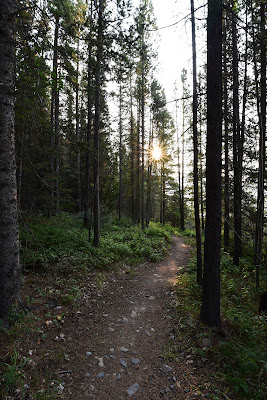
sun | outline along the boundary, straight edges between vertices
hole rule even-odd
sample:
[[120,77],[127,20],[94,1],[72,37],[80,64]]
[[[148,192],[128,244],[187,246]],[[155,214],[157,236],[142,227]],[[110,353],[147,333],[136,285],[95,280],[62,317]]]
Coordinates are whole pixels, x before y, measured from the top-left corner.
[[152,159],[156,161],[159,161],[162,157],[162,151],[160,147],[159,146],[155,146],[152,151]]

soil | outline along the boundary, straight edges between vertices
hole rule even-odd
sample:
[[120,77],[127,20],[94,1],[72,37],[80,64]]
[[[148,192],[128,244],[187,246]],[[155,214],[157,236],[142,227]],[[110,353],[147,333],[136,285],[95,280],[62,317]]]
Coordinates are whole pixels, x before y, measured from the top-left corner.
[[[6,397],[6,399],[30,398],[37,381],[40,393],[49,387],[56,393],[54,398],[82,400],[86,399],[109,400],[125,400],[130,398],[146,400],[167,399],[186,399],[209,398],[205,385],[206,364],[202,363],[197,364],[185,354],[175,359],[170,352],[175,340],[174,318],[175,310],[173,306],[177,274],[182,273],[187,265],[190,255],[190,248],[180,237],[174,237],[171,247],[164,260],[158,263],[144,263],[133,268],[125,266],[116,271],[96,275],[85,281],[82,291],[82,300],[76,308],[61,304],[53,291],[50,297],[46,299],[46,315],[44,320],[44,311],[38,306],[35,312],[40,314],[36,323],[40,328],[33,334],[24,334],[24,339],[19,342],[19,352],[29,359],[25,368],[26,385],[22,391],[17,390],[15,397]],[[27,288],[36,287],[37,282],[31,283],[33,278],[28,277],[25,284]],[[40,379],[43,385],[40,389]]]

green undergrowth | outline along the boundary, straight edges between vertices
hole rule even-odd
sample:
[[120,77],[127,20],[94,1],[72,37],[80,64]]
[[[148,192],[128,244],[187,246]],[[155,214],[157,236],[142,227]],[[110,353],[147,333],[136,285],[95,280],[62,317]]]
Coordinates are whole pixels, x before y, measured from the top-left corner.
[[[190,349],[190,351],[199,362],[207,360],[214,374],[217,387],[216,394],[209,396],[213,399],[230,398],[240,399],[261,400],[266,399],[267,365],[267,316],[258,314],[259,296],[255,290],[255,268],[247,259],[242,259],[239,269],[233,265],[232,260],[228,254],[223,254],[221,261],[221,314],[222,326],[220,330],[208,327],[199,321],[201,301],[201,289],[196,283],[196,260],[193,256],[187,271],[178,277],[176,306],[179,319],[177,326],[178,335],[185,348]],[[261,287],[267,287],[267,275],[263,273],[261,277]],[[208,343],[207,348],[204,346]]]
[[[20,249],[21,261],[24,266],[24,276],[22,280],[26,282],[22,287],[23,309],[14,304],[8,319],[9,329],[0,324],[0,332],[3,336],[7,349],[0,359],[0,376],[3,398],[20,398],[45,399],[60,398],[62,386],[51,372],[49,376],[36,374],[32,358],[32,350],[25,350],[24,344],[28,342],[31,349],[36,347],[36,339],[51,346],[54,340],[53,330],[59,329],[68,317],[68,313],[78,310],[89,292],[98,300],[98,295],[103,289],[106,283],[108,269],[120,267],[117,272],[127,272],[127,279],[131,279],[136,264],[145,261],[157,262],[162,259],[169,246],[174,229],[170,227],[163,227],[159,224],[151,223],[147,229],[143,230],[126,219],[119,220],[113,217],[105,217],[105,221],[101,227],[100,246],[96,248],[88,240],[88,230],[84,228],[82,216],[77,215],[61,214],[50,219],[39,216],[25,217],[20,227]],[[64,351],[53,356],[69,361],[68,355]],[[56,310],[56,305],[61,305],[60,311]]]
[[79,265],[79,272],[86,271],[90,269],[106,270],[115,264],[123,261],[130,264],[134,264],[143,260],[149,260],[155,262],[161,260],[171,240],[170,233],[158,224],[151,223],[147,229],[143,230],[138,226],[134,225],[127,219],[120,221],[114,218],[107,221],[101,228],[101,238],[99,247],[94,247],[88,240],[88,230],[84,228],[82,217],[65,214],[60,215],[49,219],[41,217],[32,218],[25,223],[21,225],[20,235],[21,245],[21,259],[27,270],[32,267],[36,268],[50,264],[54,264],[58,270],[65,269],[70,267],[74,269]]

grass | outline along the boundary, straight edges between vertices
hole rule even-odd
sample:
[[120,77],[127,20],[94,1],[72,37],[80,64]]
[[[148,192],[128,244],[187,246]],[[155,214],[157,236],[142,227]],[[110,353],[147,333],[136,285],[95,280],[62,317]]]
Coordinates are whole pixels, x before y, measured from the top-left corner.
[[[185,236],[187,242],[195,244],[194,232],[190,231],[180,232],[178,228],[151,223],[148,229],[144,230],[125,219],[121,221],[110,217],[102,227],[101,234],[101,245],[96,249],[88,240],[88,231],[84,228],[81,217],[64,214],[48,219],[39,216],[29,219],[21,228],[20,236],[21,242],[21,256],[30,272],[27,276],[27,284],[35,287],[24,299],[29,307],[44,308],[43,314],[35,315],[33,311],[26,314],[15,310],[11,313],[13,326],[6,334],[10,347],[8,354],[2,357],[2,374],[1,379],[4,389],[4,395],[13,395],[18,389],[23,397],[25,383],[24,372],[29,362],[18,353],[20,339],[33,332],[44,341],[49,333],[39,327],[51,321],[50,328],[62,323],[64,316],[59,313],[51,312],[45,303],[47,298],[56,299],[62,305],[71,309],[78,308],[83,295],[83,289],[88,273],[94,273],[96,291],[101,291],[105,285],[106,279],[105,271],[122,266],[131,266],[128,272],[134,275],[134,265],[145,260],[157,261],[161,260],[169,245],[173,234]],[[265,399],[267,374],[266,317],[258,315],[258,296],[254,289],[255,271],[248,258],[242,259],[240,268],[236,268],[228,254],[222,254],[221,291],[223,337],[217,330],[206,326],[198,321],[201,302],[201,289],[196,283],[196,259],[192,257],[187,271],[178,276],[176,305],[177,310],[176,333],[177,341],[173,348],[165,347],[163,356],[165,360],[178,360],[178,353],[187,353],[198,361],[206,360],[214,374],[214,383],[209,398],[215,400],[221,398],[241,399],[260,400]],[[57,398],[57,388],[60,383],[50,384],[53,380],[53,376],[46,378],[47,384],[43,388],[37,376],[31,389],[32,399],[42,399]],[[267,275],[262,275],[262,286],[267,286]],[[204,339],[210,341],[210,347],[203,346]],[[60,356],[65,357],[64,351]]]
[[[199,321],[199,317],[201,301],[201,289],[196,283],[196,261],[193,256],[186,272],[178,277],[177,290],[177,315],[179,315],[178,336],[184,347],[190,349],[196,359],[207,358],[214,373],[214,377],[222,397],[227,399],[226,387],[230,393],[231,398],[239,399],[262,400],[266,398],[267,366],[267,323],[266,316],[258,314],[259,297],[255,290],[255,273],[254,266],[245,258],[241,260],[241,266],[238,268],[234,266],[229,254],[223,254],[221,261],[221,298],[222,332],[206,326]],[[203,345],[203,338],[208,338],[211,344],[207,350]],[[267,276],[263,274],[261,278],[263,288],[267,284]],[[218,394],[214,394],[212,398],[216,399]]]
[[21,258],[27,268],[33,268],[37,269],[49,265],[54,265],[58,272],[70,268],[75,269],[79,264],[79,270],[85,272],[90,269],[106,270],[123,260],[125,263],[134,264],[146,259],[146,260],[157,261],[161,260],[171,240],[170,234],[159,225],[151,223],[148,229],[143,231],[140,227],[131,224],[129,220],[118,221],[114,219],[109,221],[102,228],[101,241],[101,245],[97,248],[88,242],[88,231],[84,228],[82,219],[76,216],[71,216],[67,214],[60,214],[59,216],[48,219],[41,217],[36,217],[28,221],[21,228]]
[[[25,309],[19,310],[15,306],[10,314],[10,321],[11,329],[5,329],[0,327],[5,349],[0,355],[0,379],[3,388],[2,393],[3,399],[10,397],[28,398],[29,392],[33,399],[51,399],[58,398],[60,394],[61,383],[55,381],[55,377],[49,372],[51,363],[57,363],[57,359],[49,358],[49,367],[44,375],[39,376],[31,364],[32,360],[18,349],[25,347],[20,344],[26,341],[32,348],[36,347],[36,339],[40,343],[51,343],[52,332],[64,323],[64,313],[51,308],[51,304],[58,304],[63,307],[66,313],[76,311],[80,306],[86,293],[85,287],[88,283],[88,290],[92,290],[95,296],[102,291],[106,283],[106,274],[108,270],[122,267],[131,279],[135,272],[134,266],[138,263],[145,261],[151,261],[156,262],[162,259],[171,241],[172,228],[165,229],[159,224],[151,223],[148,229],[143,230],[126,219],[108,218],[101,228],[101,244],[97,249],[88,240],[88,231],[84,228],[82,218],[76,215],[62,214],[50,219],[39,216],[34,216],[24,221],[20,228],[20,243],[21,259],[25,267],[25,277],[21,279],[26,281],[22,295]],[[53,356],[68,360],[68,355],[63,350]],[[30,380],[30,389],[27,387]],[[47,361],[44,353],[44,361]]]

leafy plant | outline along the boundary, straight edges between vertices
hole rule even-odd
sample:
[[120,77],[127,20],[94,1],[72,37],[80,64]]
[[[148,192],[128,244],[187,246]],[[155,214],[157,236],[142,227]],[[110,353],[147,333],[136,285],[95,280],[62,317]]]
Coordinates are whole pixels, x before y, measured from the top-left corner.
[[147,258],[152,261],[159,261],[163,256],[171,240],[170,227],[163,228],[160,224],[151,223],[148,229],[143,231],[140,227],[133,225],[130,220],[124,218],[120,221],[113,219],[109,219],[106,226],[103,226],[101,241],[101,247],[95,248],[92,244],[88,242],[88,231],[84,228],[82,218],[75,217],[64,213],[50,219],[37,217],[33,218],[27,222],[27,228],[22,225],[20,234],[21,242],[21,255],[27,267],[32,267],[39,270],[41,266],[45,270],[46,266],[55,265],[56,269],[55,272],[62,273],[68,270],[76,271],[79,267],[79,273],[86,273],[88,268],[103,270],[111,268],[111,266],[122,261],[130,263],[135,263]]
[[24,367],[28,360],[29,359],[22,359],[16,349],[14,349],[14,353],[10,356],[10,360],[4,364],[5,370],[4,374],[3,372],[2,380],[5,387],[6,391],[14,390],[22,385],[24,381],[23,371],[23,367]]
[[[177,287],[178,294],[176,307],[179,318],[179,339],[183,344],[184,350],[194,342],[197,349],[195,353],[195,357],[203,357],[212,363],[214,374],[218,381],[218,386],[223,383],[238,398],[243,399],[263,400],[266,394],[267,370],[266,317],[258,315],[258,298],[254,288],[254,271],[249,260],[244,258],[239,269],[233,265],[232,260],[228,254],[223,254],[221,260],[221,296],[223,329],[225,338],[220,337],[213,329],[199,323],[199,314],[201,299],[201,290],[196,283],[196,257],[191,258],[189,267],[182,275],[178,276]],[[208,337],[212,346],[207,350],[203,350],[203,337]],[[267,281],[266,274],[262,273],[262,285],[266,286]]]

